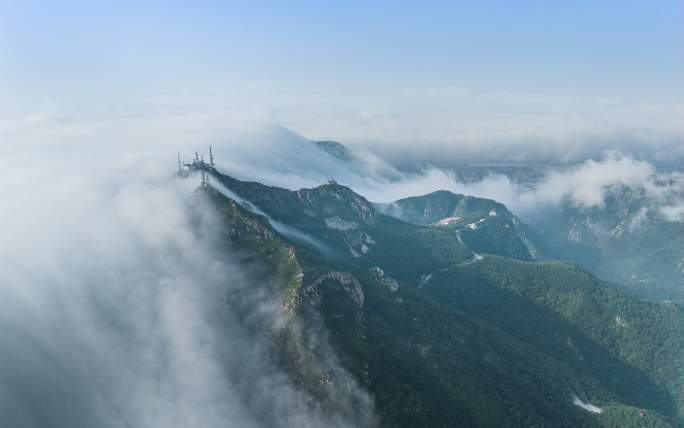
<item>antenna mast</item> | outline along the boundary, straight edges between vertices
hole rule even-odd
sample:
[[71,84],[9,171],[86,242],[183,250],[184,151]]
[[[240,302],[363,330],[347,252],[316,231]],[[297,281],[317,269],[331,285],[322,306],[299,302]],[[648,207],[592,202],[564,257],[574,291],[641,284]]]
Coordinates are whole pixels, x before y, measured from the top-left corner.
[[177,155],[178,167],[177,171],[178,173],[182,172],[182,166],[180,154],[178,151]]
[[209,185],[209,174],[203,170],[201,170],[201,181],[200,188],[205,189],[207,189]]
[[214,167],[214,158],[212,150],[212,146],[210,144],[209,148],[210,164],[211,167]]

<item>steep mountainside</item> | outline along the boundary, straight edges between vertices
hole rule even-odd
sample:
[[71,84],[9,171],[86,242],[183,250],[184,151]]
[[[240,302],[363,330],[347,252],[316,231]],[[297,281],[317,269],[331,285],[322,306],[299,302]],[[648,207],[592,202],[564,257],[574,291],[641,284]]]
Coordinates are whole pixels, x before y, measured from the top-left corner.
[[525,342],[539,346],[558,360],[597,379],[602,387],[626,398],[631,403],[641,403],[665,413],[675,413],[681,405],[681,379],[684,362],[671,359],[684,344],[682,336],[682,310],[679,306],[638,301],[587,273],[576,265],[560,262],[524,263],[496,257],[488,257],[479,263],[465,266],[458,266],[436,273],[423,290],[441,302],[449,302],[466,312],[482,318]]
[[[435,270],[472,258],[472,253],[456,234],[434,228],[407,224],[377,212],[367,200],[346,187],[331,182],[313,189],[302,189],[296,192],[254,183],[245,183],[224,175],[217,175],[217,181],[265,212],[274,220],[285,224],[307,239],[299,241],[300,245],[315,251],[323,251],[327,257],[337,262],[353,265],[386,265],[389,272],[401,279],[417,281],[426,270]],[[307,245],[315,242],[319,245]]]
[[[656,170],[661,177],[651,183],[653,188],[648,189],[638,186],[612,185],[605,189],[605,205],[588,208],[579,207],[566,200],[559,206],[538,207],[524,213],[524,221],[521,225],[515,216],[516,233],[502,229],[507,225],[499,224],[502,228],[486,227],[475,233],[463,227],[486,217],[476,206],[459,208],[460,196],[441,191],[419,197],[409,198],[390,204],[379,204],[378,210],[409,223],[429,225],[454,217],[461,217],[461,224],[454,225],[463,230],[462,239],[476,251],[507,256],[523,260],[540,259],[560,259],[573,261],[605,280],[614,282],[636,297],[659,301],[668,300],[684,303],[684,222],[668,220],[660,211],[653,198],[675,198],[667,203],[678,205],[684,196],[674,185],[681,170],[661,165]],[[533,193],[551,170],[564,171],[569,165],[509,163],[444,165],[460,182],[474,183],[494,175],[503,175],[520,188]],[[353,164],[356,158],[352,150],[335,141],[315,141],[313,145],[347,165]],[[467,219],[455,212],[464,210],[473,217]],[[416,166],[402,165],[412,171]]]
[[684,245],[681,238],[684,234],[684,223],[668,221],[659,213],[650,208],[643,198],[629,190],[610,192],[604,207],[583,210],[566,204],[560,208],[550,208],[530,217],[531,226],[524,224],[504,206],[494,201],[440,191],[421,196],[402,199],[389,204],[377,204],[376,208],[386,214],[410,223],[454,228],[458,230],[465,243],[477,252],[493,254],[524,260],[564,259],[573,261],[602,278],[613,282],[637,297],[656,300],[684,301]]
[[500,255],[523,260],[531,260],[543,257],[543,246],[533,238],[534,234],[511,213],[504,205],[492,200],[457,194],[447,191],[437,191],[426,195],[402,199],[389,204],[377,204],[376,208],[388,215],[395,217],[409,223],[424,225],[432,225],[455,229],[468,246],[478,252]]
[[615,189],[607,196],[605,206],[588,209],[583,209],[567,205],[551,212],[544,212],[530,219],[531,224],[554,250],[553,255],[575,261],[603,278],[620,284],[631,293],[639,297],[656,300],[684,301],[684,222],[667,221],[658,210],[652,208],[644,196],[630,189]]
[[[683,315],[680,305],[641,302],[602,282],[575,265],[557,262],[532,262],[530,254],[520,260],[492,255],[512,251],[504,245],[480,254],[478,242],[453,222],[444,226],[428,226],[450,216],[464,216],[480,230],[499,220],[503,230],[515,229],[514,218],[500,203],[447,194],[448,206],[415,225],[386,216],[349,188],[333,183],[297,192],[240,181],[213,171],[213,187],[204,187],[196,195],[224,219],[222,235],[264,262],[277,285],[288,321],[273,342],[282,364],[299,384],[319,397],[321,406],[335,406],[336,398],[350,389],[344,376],[327,368],[325,350],[314,337],[324,331],[340,364],[373,396],[377,424],[390,427],[495,426],[678,426],[684,413],[682,389]],[[500,236],[493,231],[478,236]]]

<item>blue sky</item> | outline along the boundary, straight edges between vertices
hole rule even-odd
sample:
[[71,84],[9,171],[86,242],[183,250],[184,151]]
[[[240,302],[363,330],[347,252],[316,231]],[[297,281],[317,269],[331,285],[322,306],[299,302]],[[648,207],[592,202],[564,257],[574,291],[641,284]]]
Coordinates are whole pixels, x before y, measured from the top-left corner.
[[[264,111],[288,125],[316,134],[324,133],[319,125],[300,119],[308,114],[330,111],[326,118],[366,109],[372,112],[396,110],[397,105],[417,104],[392,120],[426,116],[446,100],[456,111],[472,103],[484,118],[490,101],[492,114],[529,111],[594,112],[592,103],[634,103],[663,110],[680,107],[684,100],[684,19],[681,1],[580,1],[320,2],[117,1],[113,2],[0,1],[0,89],[10,95],[2,104],[30,109],[48,105],[91,107],[167,105]],[[365,132],[359,118],[344,126],[331,124],[332,131],[357,140]],[[468,92],[458,105],[448,94]],[[383,137],[381,131],[369,130],[375,139]],[[434,132],[437,125],[425,123]],[[392,127],[390,118],[383,127]]]

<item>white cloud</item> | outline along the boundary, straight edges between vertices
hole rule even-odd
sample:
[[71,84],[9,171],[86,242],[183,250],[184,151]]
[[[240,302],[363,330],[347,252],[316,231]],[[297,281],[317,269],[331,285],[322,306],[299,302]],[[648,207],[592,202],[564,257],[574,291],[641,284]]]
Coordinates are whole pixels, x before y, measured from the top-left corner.
[[684,221],[684,201],[679,201],[679,204],[675,205],[670,205],[664,206],[660,208],[661,212],[665,218],[669,221],[677,221],[681,222]]
[[633,188],[655,186],[652,182],[656,170],[650,163],[614,153],[608,153],[601,161],[588,160],[576,166],[559,171],[550,171],[536,190],[535,197],[540,200],[558,204],[567,199],[575,206],[582,208],[602,207],[605,201],[606,191],[615,186],[623,186]]
[[[343,162],[319,150],[309,141],[291,132],[278,127],[265,127],[257,132],[236,137],[240,143],[218,145],[219,169],[240,179],[259,181],[292,189],[317,186],[332,177],[374,202],[388,202],[398,199],[443,190],[494,199],[505,204],[515,212],[524,215],[545,207],[557,207],[566,203],[579,209],[602,208],[608,196],[613,192],[626,188],[642,194],[645,202],[658,213],[661,206],[675,205],[684,193],[684,175],[678,172],[662,173],[649,161],[637,159],[632,154],[609,151],[598,157],[567,165],[548,165],[533,187],[514,182],[509,177],[499,174],[492,174],[473,182],[462,182],[450,171],[459,169],[457,165],[452,165],[451,170],[428,165],[413,172],[402,172],[383,159],[363,150],[355,150],[356,162]],[[670,219],[672,209],[666,210]]]
[[[281,321],[278,301],[254,283],[236,251],[215,251],[211,233],[199,233],[191,226],[191,212],[186,204],[198,181],[172,179],[176,149],[196,136],[193,129],[204,121],[200,118],[139,117],[88,118],[51,114],[0,120],[0,195],[0,221],[4,227],[0,237],[0,332],[0,413],[7,426],[38,427],[48,426],[241,427],[276,426],[306,427],[355,425],[371,407],[369,399],[331,358],[325,361],[349,385],[338,401],[340,412],[325,414],[310,405],[310,397],[298,388],[269,360],[268,335]],[[360,402],[359,419],[348,419],[347,398]],[[236,315],[236,309],[249,314],[248,323],[264,334],[255,336]],[[205,212],[199,224],[211,228],[212,216]]]
[[[233,128],[246,118],[255,117],[285,126],[313,139],[335,139],[357,148],[364,148],[398,166],[430,165],[444,167],[459,163],[488,160],[504,161],[578,162],[590,157],[597,159],[607,150],[617,150],[652,160],[667,162],[684,155],[684,130],[680,119],[684,113],[684,103],[681,98],[650,99],[646,96],[622,98],[604,94],[582,94],[519,92],[460,86],[417,83],[389,88],[350,82],[333,87],[312,83],[302,87],[286,87],[251,79],[167,83],[141,90],[137,96],[93,93],[90,100],[84,95],[47,100],[44,111],[75,110],[77,116],[115,116],[130,121],[137,116],[153,123],[160,115],[165,116],[167,130],[183,128],[188,134],[207,135],[207,129]],[[0,101],[0,111],[12,111],[21,103]],[[199,126],[185,127],[192,122]]]

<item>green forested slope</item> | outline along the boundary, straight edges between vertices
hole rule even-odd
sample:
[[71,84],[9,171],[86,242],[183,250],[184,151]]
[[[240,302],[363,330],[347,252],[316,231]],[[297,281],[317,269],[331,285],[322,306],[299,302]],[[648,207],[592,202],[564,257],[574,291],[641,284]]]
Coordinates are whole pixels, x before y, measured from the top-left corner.
[[[333,184],[298,192],[266,187],[256,183],[242,183],[227,177],[221,181],[269,215],[324,243],[345,257],[330,257],[300,243],[289,241],[269,225],[266,217],[251,214],[229,199],[210,190],[204,192],[224,222],[223,235],[268,265],[274,282],[278,283],[288,321],[274,341],[284,368],[303,386],[330,403],[343,382],[328,372],[319,348],[307,332],[324,330],[339,361],[373,397],[379,424],[386,427],[520,426],[673,426],[682,415],[682,309],[677,305],[640,302],[571,264],[556,262],[527,262],[485,254],[481,260],[472,257],[472,251],[459,241],[453,228],[411,225],[380,214],[350,189]],[[593,413],[573,404],[574,397],[603,409],[603,413]],[[335,216],[343,222],[325,222]]]
[[534,239],[527,227],[502,204],[492,200],[452,193],[448,191],[437,191],[426,195],[406,198],[387,204],[377,204],[378,209],[388,215],[412,224],[427,225],[450,228],[458,231],[467,245],[476,252],[495,254],[523,260],[532,260],[543,256],[543,246]]
[[425,292],[442,302],[446,300],[463,310],[485,319],[524,341],[539,346],[559,360],[597,379],[600,386],[615,393],[633,403],[669,414],[681,413],[683,365],[682,357],[684,317],[680,306],[640,301],[595,278],[575,265],[561,262],[545,262],[527,263],[488,255],[480,263],[456,267],[435,274]]

